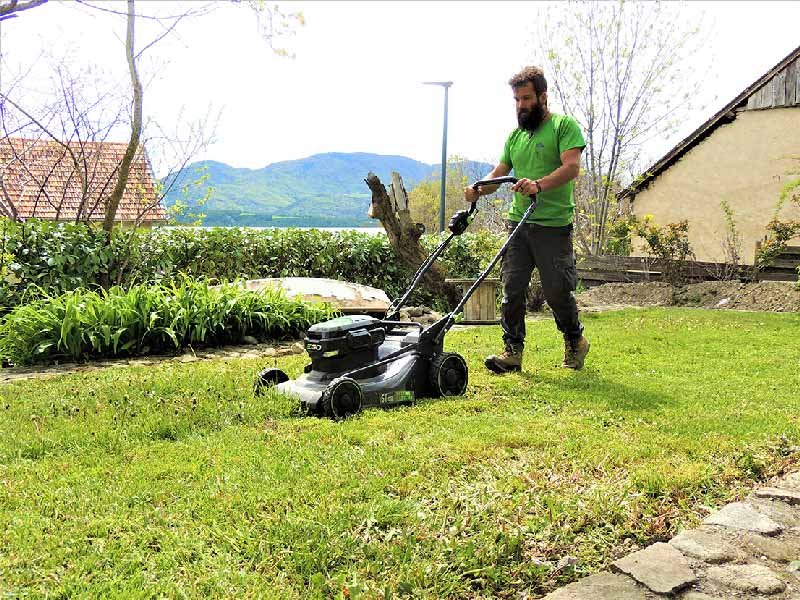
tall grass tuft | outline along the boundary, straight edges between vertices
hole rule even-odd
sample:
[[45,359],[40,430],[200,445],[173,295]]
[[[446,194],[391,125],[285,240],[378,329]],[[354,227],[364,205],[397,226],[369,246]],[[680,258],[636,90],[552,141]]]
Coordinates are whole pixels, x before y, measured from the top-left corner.
[[234,283],[212,288],[206,279],[195,280],[184,276],[179,282],[166,285],[137,285],[126,290],[118,287],[99,292],[81,289],[58,295],[47,295],[28,304],[18,306],[0,320],[0,357],[16,364],[27,364],[64,358],[75,359],[127,356],[159,351],[179,350],[187,346],[212,346],[240,340],[243,335],[272,339],[295,337],[315,323],[329,318],[336,313],[330,305],[309,303],[289,298],[280,290],[249,291]]

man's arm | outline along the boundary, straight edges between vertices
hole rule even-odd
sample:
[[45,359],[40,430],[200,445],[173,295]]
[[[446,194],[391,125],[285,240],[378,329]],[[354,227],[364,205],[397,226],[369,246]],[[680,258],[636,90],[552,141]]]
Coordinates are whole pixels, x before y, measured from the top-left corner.
[[548,175],[538,180],[541,190],[537,189],[536,183],[532,180],[528,179],[520,179],[511,189],[522,194],[529,195],[559,187],[576,178],[580,171],[580,157],[582,148],[572,148],[562,152],[560,156],[562,165]]
[[[471,186],[464,189],[464,199],[468,202],[475,203],[479,196],[491,194],[499,188],[499,185],[491,185],[487,186],[481,186],[475,191]],[[508,175],[512,170],[511,166],[504,163],[498,163],[491,172],[484,177],[484,179],[490,179]]]

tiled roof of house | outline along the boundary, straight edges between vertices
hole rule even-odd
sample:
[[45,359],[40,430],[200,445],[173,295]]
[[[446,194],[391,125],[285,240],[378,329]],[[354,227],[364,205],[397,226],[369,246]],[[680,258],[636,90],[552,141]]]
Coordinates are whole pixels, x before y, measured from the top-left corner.
[[[71,142],[67,145],[51,140],[35,140],[23,138],[5,138],[0,141],[0,174],[5,194],[0,188],[0,208],[9,201],[15,205],[19,219],[36,218],[52,220],[75,220],[80,212],[81,220],[103,221],[104,217],[104,201],[111,193],[114,187],[118,168],[127,147],[127,143],[105,142]],[[116,214],[116,221],[132,222],[138,220],[142,222],[165,221],[165,211],[156,198],[154,181],[144,153],[140,146],[134,158],[126,188]],[[80,164],[76,169],[75,160]]]

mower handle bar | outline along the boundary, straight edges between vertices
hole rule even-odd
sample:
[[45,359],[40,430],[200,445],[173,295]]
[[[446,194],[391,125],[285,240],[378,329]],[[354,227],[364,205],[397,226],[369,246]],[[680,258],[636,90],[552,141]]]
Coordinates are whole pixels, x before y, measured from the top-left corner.
[[518,182],[518,178],[511,176],[505,176],[501,177],[493,178],[490,179],[480,180],[472,184],[472,188],[476,190],[479,186],[486,185],[499,185],[505,183],[510,183],[514,184]]

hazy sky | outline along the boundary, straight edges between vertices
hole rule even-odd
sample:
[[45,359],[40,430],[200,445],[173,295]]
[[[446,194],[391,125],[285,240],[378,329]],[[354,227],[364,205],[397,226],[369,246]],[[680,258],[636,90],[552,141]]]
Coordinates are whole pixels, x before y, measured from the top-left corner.
[[[283,9],[303,11],[307,23],[294,36],[279,42],[297,55],[292,61],[272,54],[262,39],[251,11],[241,5],[220,5],[210,15],[180,23],[175,33],[147,51],[141,66],[148,83],[144,112],[167,124],[179,114],[195,118],[205,113],[208,107],[222,111],[213,145],[201,157],[249,168],[330,151],[398,154],[433,163],[440,160],[443,101],[442,89],[420,84],[427,80],[451,80],[448,153],[494,162],[516,118],[507,79],[523,65],[537,62],[532,50],[539,4],[516,2],[286,2]],[[707,107],[693,115],[674,139],[656,140],[648,150],[657,158],[800,44],[800,2],[695,2],[686,7],[683,17],[693,23],[704,10],[712,32],[703,51],[695,57],[699,68],[711,68],[703,94]],[[31,63],[43,49],[58,53],[69,49],[72,60],[105,68],[127,86],[127,69],[124,56],[124,18],[54,1],[2,23],[3,84],[18,66]],[[173,2],[137,2],[139,11],[164,14],[177,9]],[[139,21],[138,47],[154,37],[153,24]],[[37,61],[34,73],[48,68],[44,59]],[[124,3],[94,3],[124,10]]]

